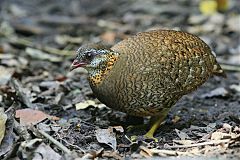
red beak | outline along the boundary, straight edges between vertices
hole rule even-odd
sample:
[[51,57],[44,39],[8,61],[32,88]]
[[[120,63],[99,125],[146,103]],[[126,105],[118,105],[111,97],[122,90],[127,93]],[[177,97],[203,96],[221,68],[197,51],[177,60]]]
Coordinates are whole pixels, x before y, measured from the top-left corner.
[[86,65],[87,64],[83,62],[79,62],[76,58],[71,65],[70,67],[70,71],[71,71],[77,68],[82,67]]

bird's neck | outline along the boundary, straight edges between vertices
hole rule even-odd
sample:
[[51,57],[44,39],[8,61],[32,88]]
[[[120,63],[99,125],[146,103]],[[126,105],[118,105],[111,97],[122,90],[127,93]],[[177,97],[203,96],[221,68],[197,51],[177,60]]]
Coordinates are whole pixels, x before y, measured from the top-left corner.
[[92,87],[95,87],[101,84],[105,77],[106,77],[113,67],[118,58],[119,54],[114,52],[110,52],[107,56],[107,60],[98,68],[89,69],[88,71],[89,75],[89,82]]

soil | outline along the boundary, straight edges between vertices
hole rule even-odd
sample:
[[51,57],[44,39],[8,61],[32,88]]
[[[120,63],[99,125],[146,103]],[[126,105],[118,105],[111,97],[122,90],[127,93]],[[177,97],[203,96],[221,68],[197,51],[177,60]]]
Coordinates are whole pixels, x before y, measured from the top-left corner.
[[[100,1],[96,0],[89,1],[85,0],[66,0],[56,1],[50,0],[30,1],[11,0],[7,1],[0,1],[0,86],[0,106],[4,108],[8,119],[6,126],[6,133],[11,137],[6,141],[6,136],[1,145],[0,156],[6,159],[36,159],[35,151],[43,144],[51,148],[42,153],[42,159],[48,155],[55,156],[55,159],[93,158],[106,159],[132,159],[157,158],[171,159],[177,157],[181,159],[199,159],[209,157],[220,159],[240,159],[240,70],[240,26],[239,21],[240,13],[238,0],[232,0],[226,10],[222,12],[216,11],[209,15],[199,11],[201,1],[192,1],[184,0],[171,2],[163,0],[159,1],[150,0],[129,1],[125,0],[117,1],[104,0]],[[87,72],[83,69],[79,69],[69,72],[69,68],[79,46],[89,42],[102,42],[110,46],[129,36],[142,31],[154,28],[166,28],[186,31],[199,36],[215,51],[219,62],[227,74],[227,78],[217,77],[212,77],[194,92],[183,97],[172,108],[165,121],[157,131],[155,136],[158,142],[143,139],[142,135],[146,134],[146,129],[139,129],[128,131],[127,126],[148,123],[150,117],[141,118],[128,116],[127,114],[112,110],[99,102],[89,86],[87,78]],[[45,118],[30,126],[23,124],[21,120],[24,116],[19,118],[10,115],[26,108],[41,111],[48,115],[56,116],[57,119]],[[53,138],[72,151],[70,154],[40,133],[39,130],[46,132]],[[138,135],[137,141],[131,141],[131,136]],[[19,127],[26,132],[19,133]],[[105,135],[100,137],[100,133],[106,131]],[[89,99],[91,104],[85,105]],[[32,146],[30,150],[25,146]],[[221,134],[220,138],[214,135]]]

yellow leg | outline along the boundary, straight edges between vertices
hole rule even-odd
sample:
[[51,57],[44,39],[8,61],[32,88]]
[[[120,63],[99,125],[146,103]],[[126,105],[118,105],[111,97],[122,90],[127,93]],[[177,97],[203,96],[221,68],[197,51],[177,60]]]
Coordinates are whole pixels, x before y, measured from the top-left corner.
[[150,129],[144,136],[144,138],[149,139],[151,139],[155,141],[156,142],[158,142],[158,139],[154,138],[154,136],[153,136],[155,132],[164,120],[168,113],[168,109],[167,111],[163,111],[160,115],[152,117],[151,116],[150,123],[152,123],[152,125]]

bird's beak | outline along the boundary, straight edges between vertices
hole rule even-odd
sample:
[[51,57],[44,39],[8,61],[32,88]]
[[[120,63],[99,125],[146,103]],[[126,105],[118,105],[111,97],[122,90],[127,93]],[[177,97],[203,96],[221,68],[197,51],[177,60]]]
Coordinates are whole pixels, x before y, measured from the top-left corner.
[[70,71],[71,71],[77,68],[82,67],[86,65],[86,63],[80,62],[76,59],[75,59],[71,65],[70,67]]

